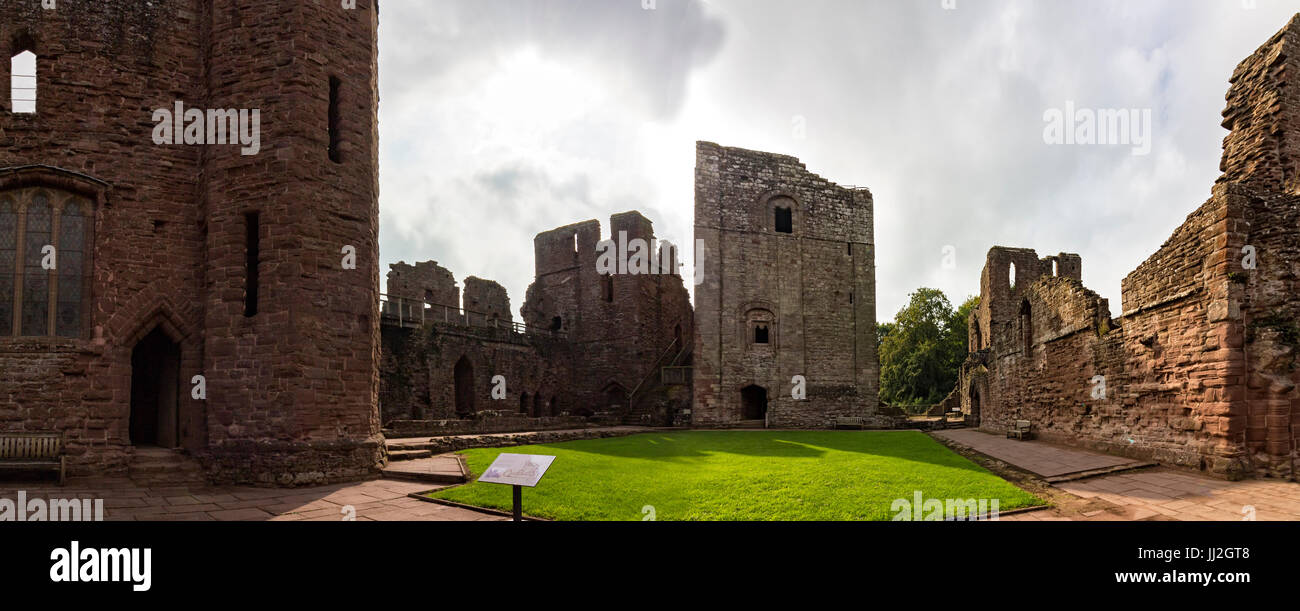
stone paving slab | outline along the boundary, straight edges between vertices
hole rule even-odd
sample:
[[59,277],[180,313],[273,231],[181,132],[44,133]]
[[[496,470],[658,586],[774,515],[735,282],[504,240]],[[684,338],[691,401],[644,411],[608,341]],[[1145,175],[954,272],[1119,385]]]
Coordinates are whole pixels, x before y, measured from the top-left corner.
[[[1061,521],[1066,520],[1111,521],[1177,520],[1184,521],[1300,521],[1300,483],[1268,479],[1256,479],[1234,482],[1169,468],[1155,468],[1100,475],[1080,480],[1053,482],[1054,488],[1088,501],[1081,510],[1058,507],[1003,517],[1001,521]],[[1141,463],[1137,461],[1034,441],[1022,442],[975,430],[935,431],[934,436],[945,438],[1046,478]]]
[[65,488],[46,482],[0,482],[0,497],[16,501],[21,490],[27,499],[70,499],[77,498],[104,499],[104,520],[121,521],[333,521],[352,519],[359,521],[395,520],[400,521],[503,521],[509,519],[475,511],[423,501],[407,496],[413,493],[424,492],[444,487],[427,483],[382,479],[307,488],[277,489],[223,486],[173,487],[159,488],[141,487],[127,480],[70,480]]
[[1003,521],[1102,520],[1255,521],[1300,521],[1300,483],[1265,479],[1230,482],[1165,468],[1096,477],[1086,480],[1053,484],[1056,488],[1081,498],[1096,501],[1089,512],[1071,513],[1058,508],[1004,517]]
[[431,457],[390,463],[383,471],[384,477],[402,479],[410,479],[445,484],[455,484],[462,483],[468,480],[469,474],[461,458],[453,453]]
[[960,429],[933,432],[934,436],[944,438],[971,448],[981,453],[1044,477],[1057,477],[1069,474],[1141,463],[1136,460],[1052,445],[1037,441],[1020,441],[976,430]]

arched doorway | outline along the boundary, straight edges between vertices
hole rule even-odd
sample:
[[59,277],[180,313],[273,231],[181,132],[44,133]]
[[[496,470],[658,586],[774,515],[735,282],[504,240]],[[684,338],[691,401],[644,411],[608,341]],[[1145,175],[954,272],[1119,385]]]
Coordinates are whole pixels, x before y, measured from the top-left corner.
[[473,368],[467,357],[462,356],[455,365],[454,370],[455,404],[456,416],[463,418],[471,416],[476,412],[474,398],[474,377]]
[[531,416],[528,410],[529,394],[525,392],[520,395],[519,410],[519,414],[526,416]]
[[978,388],[972,384],[970,391],[970,410],[967,419],[967,425],[973,428],[980,426],[981,400]]
[[179,446],[180,362],[181,348],[160,327],[153,330],[136,344],[132,351],[132,376],[129,432],[132,445],[139,446],[159,446],[171,449]]
[[767,390],[761,386],[751,385],[741,390],[742,420],[766,420],[766,415],[768,404],[768,397]]
[[628,408],[628,395],[625,389],[619,383],[613,382],[606,386],[602,393],[603,400],[601,407],[602,411],[622,412]]

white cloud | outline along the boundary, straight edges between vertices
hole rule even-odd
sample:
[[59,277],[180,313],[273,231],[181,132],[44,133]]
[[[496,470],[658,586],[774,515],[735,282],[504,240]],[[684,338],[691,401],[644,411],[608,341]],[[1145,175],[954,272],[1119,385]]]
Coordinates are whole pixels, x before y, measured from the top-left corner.
[[[1218,171],[1222,100],[1232,68],[1287,22],[1295,9],[1286,2],[1261,0],[1253,11],[1232,0],[986,0],[957,0],[957,10],[943,10],[940,1],[657,0],[655,11],[642,10],[640,0],[386,0],[381,13],[381,261],[437,259],[460,279],[473,274],[505,284],[517,311],[532,276],[532,237],[540,231],[595,217],[607,228],[609,214],[637,208],[654,222],[659,236],[687,243],[692,233],[694,140],[798,155],[812,171],[837,182],[871,187],[875,196],[879,317],[887,321],[920,285],[943,289],[955,303],[977,292],[985,253],[993,244],[1036,248],[1041,255],[1075,251],[1084,257],[1084,282],[1120,308],[1120,280],[1162,244],[1183,218],[1207,198]],[[1134,156],[1126,146],[1047,146],[1042,140],[1043,112],[1068,101],[1087,108],[1151,108],[1154,126],[1151,155]],[[957,270],[942,269],[942,247],[957,247]],[[795,115],[806,120],[806,138],[796,138],[790,126]]]

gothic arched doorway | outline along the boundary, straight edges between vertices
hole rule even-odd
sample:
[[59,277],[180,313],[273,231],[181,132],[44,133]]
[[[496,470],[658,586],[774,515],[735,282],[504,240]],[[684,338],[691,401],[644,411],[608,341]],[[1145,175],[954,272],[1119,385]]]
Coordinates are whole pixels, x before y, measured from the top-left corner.
[[131,358],[132,374],[129,432],[132,445],[139,446],[154,445],[169,448],[179,447],[180,361],[181,349],[159,326],[141,339],[133,349]]

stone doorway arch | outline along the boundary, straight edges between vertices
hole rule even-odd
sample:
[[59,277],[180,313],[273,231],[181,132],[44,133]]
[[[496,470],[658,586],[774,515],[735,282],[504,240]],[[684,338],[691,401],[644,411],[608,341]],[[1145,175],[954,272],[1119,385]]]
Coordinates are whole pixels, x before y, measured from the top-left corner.
[[158,325],[134,345],[131,356],[131,385],[129,431],[131,443],[136,446],[157,446],[174,449],[180,445],[180,424],[179,411],[182,386],[180,379],[181,357],[181,347]]

